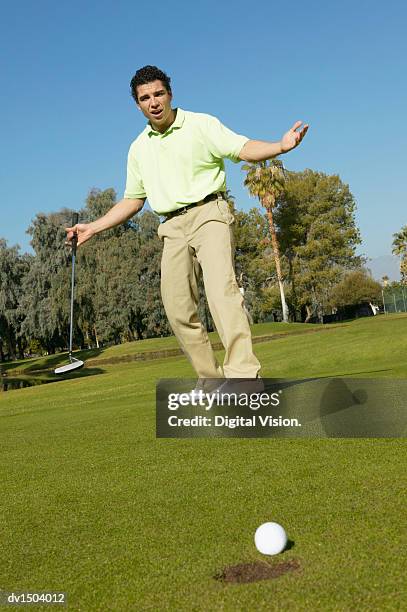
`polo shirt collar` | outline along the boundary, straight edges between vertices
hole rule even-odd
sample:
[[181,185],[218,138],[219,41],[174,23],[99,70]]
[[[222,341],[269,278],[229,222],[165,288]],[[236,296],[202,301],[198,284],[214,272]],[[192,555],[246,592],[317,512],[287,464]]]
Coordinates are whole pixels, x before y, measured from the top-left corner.
[[174,121],[167,129],[164,133],[160,133],[153,128],[150,122],[147,123],[145,130],[148,136],[164,136],[168,134],[175,129],[181,128],[184,122],[185,118],[185,112],[180,108],[176,108],[176,117]]

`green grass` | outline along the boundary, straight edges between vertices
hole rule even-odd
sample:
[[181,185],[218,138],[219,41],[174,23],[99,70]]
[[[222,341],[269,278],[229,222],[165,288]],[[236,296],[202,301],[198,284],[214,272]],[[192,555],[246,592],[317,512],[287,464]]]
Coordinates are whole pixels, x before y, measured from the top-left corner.
[[[0,394],[1,492],[0,540],[2,544],[0,590],[65,590],[68,594],[69,610],[229,611],[280,610],[402,610],[406,595],[405,515],[406,461],[404,439],[246,440],[220,439],[200,440],[156,440],[155,435],[155,382],[162,377],[194,377],[191,367],[183,356],[150,361],[112,364],[82,370],[70,380]],[[405,342],[406,315],[361,319],[336,328],[285,337],[255,345],[255,352],[263,365],[262,376],[280,377],[339,376],[407,378]],[[257,525],[272,519],[284,525],[294,546],[270,562],[296,558],[302,569],[274,580],[244,585],[223,585],[212,578],[225,565],[264,559],[255,549],[252,538]],[[124,348],[112,347],[105,352]]]
[[[85,360],[95,361],[108,359],[112,361],[126,357],[131,357],[137,354],[142,353],[179,349],[179,345],[174,335],[163,338],[154,338],[125,343],[104,348],[75,351],[75,356]],[[31,358],[3,363],[1,367],[10,374],[17,371],[21,373],[28,373],[46,369],[53,369],[67,360],[67,353],[59,353],[59,354],[35,358]],[[318,324],[312,324],[290,323],[286,324],[278,323],[263,323],[252,326],[252,337],[267,336],[295,333],[305,333],[314,330],[328,327]],[[209,333],[210,341],[214,344],[221,343],[217,331]]]

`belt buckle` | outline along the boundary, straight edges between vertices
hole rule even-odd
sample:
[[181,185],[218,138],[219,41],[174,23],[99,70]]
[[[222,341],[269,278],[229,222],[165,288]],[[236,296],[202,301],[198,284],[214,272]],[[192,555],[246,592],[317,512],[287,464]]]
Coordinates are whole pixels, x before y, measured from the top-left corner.
[[179,213],[177,214],[186,214],[188,210],[188,207],[184,207],[180,209],[179,208]]

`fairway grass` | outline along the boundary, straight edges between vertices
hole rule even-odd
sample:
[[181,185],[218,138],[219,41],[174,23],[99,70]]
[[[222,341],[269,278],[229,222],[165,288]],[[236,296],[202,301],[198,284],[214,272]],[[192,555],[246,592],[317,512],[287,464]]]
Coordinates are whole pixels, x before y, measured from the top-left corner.
[[[128,610],[174,611],[339,610],[402,610],[406,599],[406,532],[405,528],[406,452],[404,439],[243,440],[239,439],[159,440],[155,438],[155,384],[162,377],[193,377],[192,367],[183,356],[142,362],[114,363],[81,370],[72,379],[0,394],[1,491],[1,536],[0,591],[67,591],[68,609],[81,611]],[[376,378],[407,378],[406,339],[407,316],[396,316],[358,320],[325,331],[287,336],[254,345],[265,377],[354,376]],[[277,579],[242,585],[223,584],[212,577],[226,566],[266,559],[255,550],[253,538],[257,526],[271,519],[284,525],[292,546],[270,563],[298,559],[301,568]]]
[[[111,361],[112,363],[126,357],[130,359],[137,355],[163,351],[172,351],[176,350],[178,354],[183,354],[174,335],[162,338],[151,338],[95,349],[76,351],[74,356],[93,363]],[[2,369],[10,374],[15,372],[24,373],[36,372],[47,369],[52,370],[56,367],[67,362],[69,353],[59,353],[54,355],[6,362],[1,365]],[[286,324],[276,323],[264,323],[251,326],[253,338],[265,338],[278,337],[292,333],[308,333],[320,329],[331,329],[319,324],[312,324],[290,323]],[[213,345],[221,344],[219,335],[216,331],[208,334],[210,340]]]

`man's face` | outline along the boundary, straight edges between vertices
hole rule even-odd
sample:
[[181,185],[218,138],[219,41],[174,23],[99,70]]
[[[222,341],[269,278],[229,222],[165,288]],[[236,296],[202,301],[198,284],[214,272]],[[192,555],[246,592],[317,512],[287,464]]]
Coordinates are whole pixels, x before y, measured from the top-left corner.
[[155,81],[142,85],[137,86],[138,101],[137,106],[154,127],[160,131],[164,128],[168,127],[172,121],[173,117],[173,113],[171,106],[172,94],[167,91],[161,80],[155,80]]

